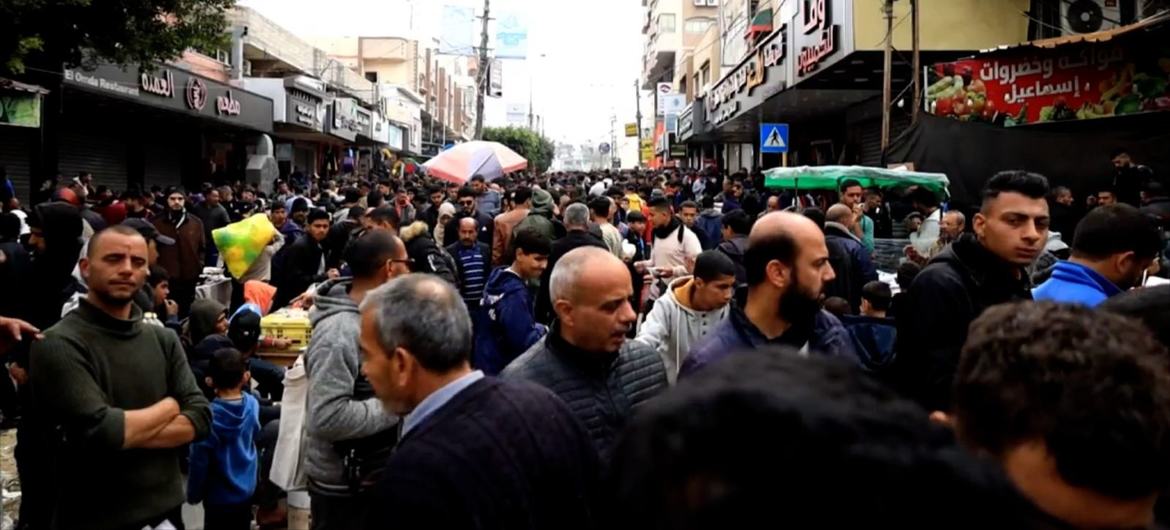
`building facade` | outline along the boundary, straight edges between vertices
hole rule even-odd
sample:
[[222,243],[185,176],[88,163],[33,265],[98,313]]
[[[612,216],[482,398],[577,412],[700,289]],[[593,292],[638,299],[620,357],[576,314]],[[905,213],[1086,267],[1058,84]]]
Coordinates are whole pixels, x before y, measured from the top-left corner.
[[[881,0],[724,0],[717,8],[716,22],[690,50],[678,53],[670,80],[674,92],[687,95],[689,105],[680,116],[677,136],[669,139],[687,144],[686,149],[660,150],[661,163],[698,167],[713,165],[730,172],[779,166],[784,160],[780,155],[760,155],[758,151],[760,123],[790,123],[789,166],[837,163],[877,164],[881,163],[881,92],[886,21]],[[944,2],[920,2],[922,64],[968,55],[976,50],[1027,40],[1029,19],[1021,14],[1028,9],[1029,0],[959,0]],[[891,73],[894,98],[894,131],[908,124],[913,98],[911,84],[909,2],[895,2],[893,42],[898,52]],[[647,48],[659,51],[647,59],[644,88],[660,81],[661,42],[648,37]],[[664,7],[648,4],[648,22]]]

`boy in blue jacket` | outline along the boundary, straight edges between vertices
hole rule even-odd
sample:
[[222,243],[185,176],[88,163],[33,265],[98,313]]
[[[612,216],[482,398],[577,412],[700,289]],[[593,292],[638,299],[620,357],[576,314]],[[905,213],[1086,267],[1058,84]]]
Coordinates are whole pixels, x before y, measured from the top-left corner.
[[191,445],[187,497],[188,503],[196,504],[202,501],[205,515],[204,528],[219,530],[250,530],[252,520],[252,496],[257,485],[258,463],[255,439],[260,430],[259,417],[259,404],[256,398],[243,390],[251,381],[243,355],[235,348],[224,348],[214,352],[208,369],[207,384],[215,389],[216,396],[212,403],[212,428],[209,436]]
[[488,375],[496,375],[513,360],[538,341],[548,331],[545,326],[535,321],[532,297],[527,287],[528,282],[541,276],[547,266],[552,241],[534,229],[525,228],[516,232],[512,239],[509,255],[513,256],[511,266],[494,269],[486,284],[480,308],[475,313],[473,366]]

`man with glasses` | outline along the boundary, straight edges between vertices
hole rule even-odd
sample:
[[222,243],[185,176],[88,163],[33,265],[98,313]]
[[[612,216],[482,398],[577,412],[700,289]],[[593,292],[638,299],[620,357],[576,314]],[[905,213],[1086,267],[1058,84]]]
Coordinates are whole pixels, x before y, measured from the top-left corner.
[[455,217],[445,226],[443,246],[447,248],[458,241],[459,221],[464,218],[471,218],[475,219],[478,229],[477,239],[490,246],[493,240],[494,232],[494,221],[491,216],[478,210],[477,196],[474,190],[468,187],[459,189],[457,205],[459,209]]
[[[346,260],[354,277],[326,281],[316,291],[312,320],[313,336],[305,356],[305,368],[309,378],[305,424],[306,428],[305,465],[312,510],[312,528],[357,528],[371,506],[362,494],[367,487],[365,478],[381,467],[394,444],[398,418],[385,412],[360,370],[361,354],[358,341],[361,319],[358,308],[369,292],[395,278],[409,274],[407,251],[401,240],[387,230],[373,230],[354,241],[346,250]],[[373,468],[356,469],[361,461]]]

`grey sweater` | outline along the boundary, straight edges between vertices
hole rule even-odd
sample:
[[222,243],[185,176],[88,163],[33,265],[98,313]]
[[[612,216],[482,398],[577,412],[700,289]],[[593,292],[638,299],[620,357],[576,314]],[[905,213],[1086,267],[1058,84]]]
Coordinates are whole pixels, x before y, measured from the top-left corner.
[[347,278],[324,282],[317,290],[314,310],[310,314],[313,330],[311,341],[305,355],[305,367],[309,382],[306,412],[305,472],[313,488],[333,493],[346,493],[342,459],[333,446],[334,442],[364,438],[395,427],[398,421],[397,417],[384,410],[378,398],[355,399],[355,386],[368,385],[360,373],[360,315],[357,304],[349,297],[348,289],[353,280]]

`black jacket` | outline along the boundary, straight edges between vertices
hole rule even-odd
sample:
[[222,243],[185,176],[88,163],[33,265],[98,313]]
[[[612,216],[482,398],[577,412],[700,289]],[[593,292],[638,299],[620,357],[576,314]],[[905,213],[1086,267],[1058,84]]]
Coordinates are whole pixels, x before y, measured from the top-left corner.
[[367,529],[404,528],[546,530],[587,530],[599,527],[596,499],[596,484],[600,463],[586,433],[563,402],[545,389],[529,383],[486,377],[470,385],[404,435],[389,460],[383,478],[373,495]]
[[281,278],[276,284],[277,290],[274,298],[273,309],[284,307],[288,302],[308,289],[313,283],[323,281],[326,277],[323,273],[324,248],[309,235],[297,239],[290,247],[284,259]]
[[919,401],[929,410],[949,410],[951,386],[962,346],[966,340],[969,324],[990,306],[1018,300],[1031,300],[1030,281],[1023,269],[1002,260],[983,247],[972,234],[964,234],[933,259],[916,278],[906,298],[899,305],[897,319],[897,355],[892,376],[907,395]]
[[1083,215],[1082,211],[1079,208],[1067,206],[1053,201],[1049,203],[1050,213],[1050,231],[1060,233],[1063,241],[1071,244],[1073,240],[1076,227]]
[[594,444],[602,458],[606,459],[619,434],[638,407],[666,389],[668,384],[664,363],[656,350],[637,341],[627,341],[616,354],[609,354],[585,351],[570,344],[560,337],[559,326],[554,325],[548,334],[505,368],[500,377],[507,379],[516,379],[534,382],[551,390],[565,402],[589,432]]
[[[1163,230],[1170,230],[1170,198],[1164,197],[1156,197],[1148,200],[1147,204],[1140,209],[1140,211],[1156,219]],[[1065,241],[1072,241],[1066,236]]]
[[4,293],[0,298],[0,316],[16,317],[22,315],[24,305],[29,302],[28,293],[32,286],[32,269],[30,256],[23,246],[16,240],[0,241],[0,285],[4,286]]
[[546,325],[552,322],[554,315],[549,292],[551,273],[559,259],[569,252],[579,247],[592,246],[609,251],[602,239],[586,231],[575,230],[568,232],[566,236],[553,242],[550,253],[547,266],[541,277],[541,281],[535,304],[535,317],[537,321]]
[[460,286],[455,260],[443,248],[439,247],[432,237],[425,222],[417,221],[401,229],[399,235],[405,245],[408,256],[412,261],[411,266],[411,272],[432,274],[441,277],[455,287]]
[[326,254],[326,268],[339,268],[343,260],[345,251],[348,245],[353,238],[356,230],[360,229],[360,224],[347,220],[345,220],[331,226],[323,243]]
[[458,238],[459,223],[461,219],[471,217],[476,220],[478,228],[478,240],[490,246],[492,244],[494,235],[494,219],[490,216],[478,210],[473,215],[469,215],[459,210],[453,218],[445,225],[442,246],[446,247],[457,242]]
[[824,230],[829,259],[835,273],[835,279],[825,285],[825,296],[835,296],[843,298],[849,302],[854,314],[859,314],[862,290],[865,283],[879,279],[876,271],[868,252],[857,237],[848,231],[846,227],[838,223],[827,222]]

